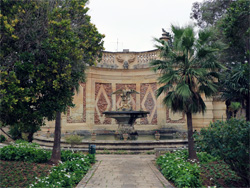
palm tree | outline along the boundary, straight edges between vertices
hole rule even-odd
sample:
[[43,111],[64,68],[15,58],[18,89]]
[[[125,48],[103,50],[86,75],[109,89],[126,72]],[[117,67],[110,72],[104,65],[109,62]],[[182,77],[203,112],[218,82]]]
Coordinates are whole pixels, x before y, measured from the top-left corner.
[[236,118],[236,115],[238,111],[242,106],[241,105],[239,102],[231,102],[230,107],[229,105],[229,109],[232,113],[234,118]]
[[204,30],[200,31],[196,39],[193,26],[188,26],[183,28],[172,25],[173,38],[173,42],[155,39],[161,45],[156,45],[160,52],[160,59],[152,61],[153,70],[160,73],[158,80],[158,82],[161,86],[157,91],[157,98],[163,93],[167,94],[162,101],[167,106],[174,112],[184,112],[187,118],[188,138],[188,143],[189,159],[192,160],[197,159],[196,152],[194,146],[192,119],[192,114],[200,112],[204,113],[206,109],[206,106],[201,96],[203,92],[206,97],[210,97],[217,92],[217,85],[215,82],[219,75],[215,71],[224,67],[216,60],[217,51],[223,47],[221,43],[211,41],[212,31],[210,30]]

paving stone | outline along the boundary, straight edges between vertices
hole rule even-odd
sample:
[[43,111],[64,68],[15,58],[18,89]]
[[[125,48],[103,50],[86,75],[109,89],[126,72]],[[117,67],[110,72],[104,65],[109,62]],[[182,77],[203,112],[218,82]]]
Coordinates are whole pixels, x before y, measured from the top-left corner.
[[[98,161],[100,161],[98,165],[95,165],[97,170],[93,170],[92,174],[86,177],[91,177],[87,180],[83,180],[78,184],[77,188],[85,187],[86,188],[96,188],[100,187],[115,188],[160,188],[168,187],[166,188],[172,187],[167,181],[160,173],[152,163],[152,160],[154,160],[154,155],[96,155]],[[162,181],[165,185],[163,187]]]

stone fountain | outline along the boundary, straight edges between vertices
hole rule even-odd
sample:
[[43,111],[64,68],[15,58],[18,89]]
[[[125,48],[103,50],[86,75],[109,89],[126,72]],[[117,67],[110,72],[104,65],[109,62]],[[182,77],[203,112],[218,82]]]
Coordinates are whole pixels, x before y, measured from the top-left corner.
[[119,94],[121,97],[121,104],[117,111],[106,111],[102,113],[108,118],[113,118],[117,120],[118,124],[118,131],[117,129],[118,134],[123,135],[124,140],[126,140],[128,139],[126,138],[131,136],[129,135],[136,134],[136,132],[134,128],[134,124],[136,119],[146,117],[149,112],[147,111],[135,111],[132,109],[131,100],[131,94],[139,94],[138,92],[132,89],[120,89],[116,91],[111,94]]

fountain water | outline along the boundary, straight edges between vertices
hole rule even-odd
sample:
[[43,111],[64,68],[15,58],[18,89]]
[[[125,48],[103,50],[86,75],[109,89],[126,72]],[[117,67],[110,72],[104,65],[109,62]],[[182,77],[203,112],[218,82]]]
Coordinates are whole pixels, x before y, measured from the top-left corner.
[[132,109],[131,100],[131,94],[140,94],[134,90],[130,89],[121,89],[111,93],[114,94],[120,94],[121,98],[122,99],[121,104],[117,111],[106,111],[102,113],[106,115],[105,116],[109,118],[113,118],[117,120],[118,124],[118,131],[117,129],[118,134],[123,135],[124,140],[125,140],[132,135],[136,135],[137,132],[135,131],[134,126],[135,121],[137,118],[141,118],[146,117],[149,112],[147,111],[135,111]]

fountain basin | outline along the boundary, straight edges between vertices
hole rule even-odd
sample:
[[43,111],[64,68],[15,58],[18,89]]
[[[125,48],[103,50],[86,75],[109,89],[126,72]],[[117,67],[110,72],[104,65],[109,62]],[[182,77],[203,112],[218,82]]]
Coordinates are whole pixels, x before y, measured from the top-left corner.
[[137,118],[141,118],[146,117],[149,112],[145,111],[106,111],[102,113],[108,118],[113,118],[117,120],[119,124],[125,124],[130,125],[132,126]]

